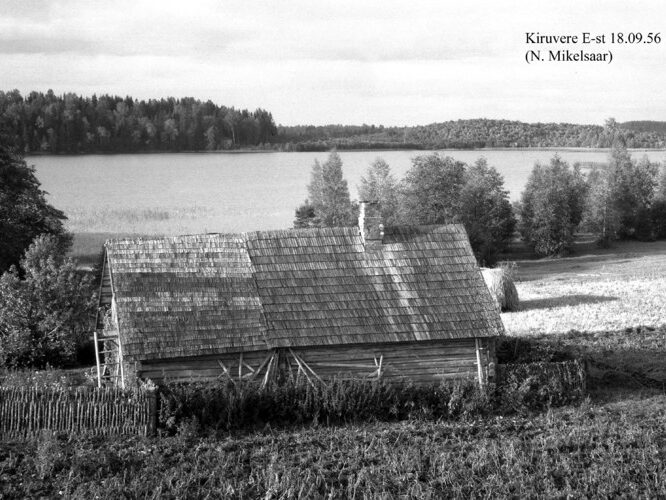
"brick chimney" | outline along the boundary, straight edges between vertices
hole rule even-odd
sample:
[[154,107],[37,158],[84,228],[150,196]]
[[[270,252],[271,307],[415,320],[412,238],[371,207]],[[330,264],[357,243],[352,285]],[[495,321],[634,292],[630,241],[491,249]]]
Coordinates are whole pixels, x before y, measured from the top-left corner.
[[381,249],[384,233],[384,227],[381,216],[379,202],[359,201],[360,208],[359,219],[359,230],[365,244],[366,250]]

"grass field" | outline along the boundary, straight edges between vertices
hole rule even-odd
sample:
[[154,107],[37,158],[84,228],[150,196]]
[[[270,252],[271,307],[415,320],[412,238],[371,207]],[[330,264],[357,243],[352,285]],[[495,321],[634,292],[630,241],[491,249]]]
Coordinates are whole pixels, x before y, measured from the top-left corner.
[[508,334],[526,340],[540,357],[564,352],[589,359],[593,385],[589,399],[580,406],[554,409],[538,414],[514,414],[454,422],[409,421],[398,423],[372,423],[354,426],[271,430],[248,434],[199,435],[186,424],[175,437],[156,439],[41,438],[27,443],[9,442],[0,447],[0,498],[45,497],[84,498],[492,498],[538,497],[547,498],[666,497],[666,242],[651,243],[622,243],[603,251],[591,247],[573,257],[550,260],[522,260],[517,263],[516,276],[521,302],[520,310],[502,315]]
[[516,283],[521,303],[519,311],[503,313],[502,318],[509,335],[531,338],[559,345],[580,355],[590,357],[602,372],[594,371],[593,375],[607,378],[610,385],[619,383],[621,378],[626,382],[647,384],[656,387],[666,385],[666,241],[652,243],[622,242],[609,249],[588,248],[586,254],[561,259],[518,261],[516,272]]
[[44,438],[28,443],[13,443],[0,448],[0,492],[7,498],[39,497],[84,498],[427,498],[610,498],[653,498],[666,496],[666,397],[654,396],[599,406],[586,403],[579,407],[555,410],[539,415],[504,417],[449,423],[437,423],[416,421],[333,428],[312,428],[221,437],[197,437],[186,429],[172,438],[107,440],[80,437],[71,440]]

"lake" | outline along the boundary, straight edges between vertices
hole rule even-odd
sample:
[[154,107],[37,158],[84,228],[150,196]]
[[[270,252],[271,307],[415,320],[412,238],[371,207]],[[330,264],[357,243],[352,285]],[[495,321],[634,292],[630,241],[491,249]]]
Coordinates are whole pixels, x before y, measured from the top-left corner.
[[[103,232],[108,233],[176,234],[206,232],[237,232],[291,227],[295,208],[307,198],[307,187],[313,160],[325,161],[329,153],[311,153],[258,152],[254,153],[203,153],[59,156],[35,156],[27,158],[28,163],[35,165],[38,177],[52,204],[67,213],[69,230],[79,233]],[[527,150],[446,150],[440,152],[470,164],[482,155],[501,172],[513,200],[518,199],[535,162],[547,163],[557,151],[531,149]],[[425,151],[360,151],[339,153],[352,198],[357,198],[357,187],[369,164],[377,157],[382,157],[389,163],[396,178],[400,179],[411,166],[411,159]],[[562,150],[557,152],[566,162],[604,162],[609,152],[604,150]],[[665,150],[631,151],[636,160],[645,154],[653,161],[663,162],[666,158]]]

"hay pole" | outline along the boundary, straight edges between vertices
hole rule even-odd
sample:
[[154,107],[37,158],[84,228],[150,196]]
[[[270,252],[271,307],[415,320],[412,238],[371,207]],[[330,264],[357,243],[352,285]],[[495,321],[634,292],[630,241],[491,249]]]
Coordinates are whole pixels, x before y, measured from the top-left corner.
[[236,384],[232,377],[231,376],[228,369],[221,360],[218,359],[217,362],[219,365],[223,370],[223,375],[226,375],[228,378],[234,385],[235,386]]
[[289,349],[291,353],[297,361],[297,362],[300,361],[305,368],[310,371],[313,376],[321,383],[324,385],[326,385],[319,375],[301,358],[299,358],[290,348],[290,349]]
[[299,359],[291,349],[289,349],[289,350],[297,364],[299,368],[298,373],[299,374],[302,372],[304,375],[309,384],[313,387],[315,387],[314,383],[313,383]]
[[251,376],[251,380],[253,380],[257,377],[258,377],[261,371],[272,358],[274,354],[269,354],[262,362],[255,372],[254,370]]
[[266,371],[263,382],[262,383],[261,388],[265,388],[268,382],[268,381],[273,364],[275,356],[275,354],[271,355],[271,356],[267,366]]

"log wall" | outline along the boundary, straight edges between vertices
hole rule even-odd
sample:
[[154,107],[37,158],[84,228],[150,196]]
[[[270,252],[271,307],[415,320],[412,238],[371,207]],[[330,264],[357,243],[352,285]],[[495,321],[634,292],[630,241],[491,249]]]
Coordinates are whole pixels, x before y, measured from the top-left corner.
[[[145,379],[150,379],[156,382],[203,381],[226,377],[225,367],[233,379],[238,378],[241,359],[240,352],[230,354],[198,357],[194,358],[179,358],[168,360],[141,363],[137,368],[136,372],[139,377]],[[265,360],[273,354],[273,350],[264,350],[243,353],[242,361],[241,376],[251,374],[251,371],[248,366],[255,370],[259,368]]]
[[[477,360],[481,360],[481,371],[484,382],[495,377],[495,360],[494,339],[478,339],[479,352],[477,357],[477,340],[471,339],[402,343],[361,344],[332,346],[319,346],[289,350],[284,348],[279,351],[279,366],[281,370],[289,370],[295,376],[299,370],[299,361],[304,363],[322,379],[337,377],[364,378],[377,378],[379,373],[384,380],[410,380],[416,383],[429,383],[458,378],[479,377],[479,366]],[[239,375],[240,353],[177,359],[142,363],[137,372],[141,378],[148,378],[158,382],[166,381],[209,380],[226,377],[228,372],[236,381]],[[251,378],[251,369],[256,370],[262,368],[259,379],[263,378],[266,360],[275,352],[267,350],[243,353],[243,363],[240,373],[244,378]],[[292,351],[300,360],[294,358]]]

